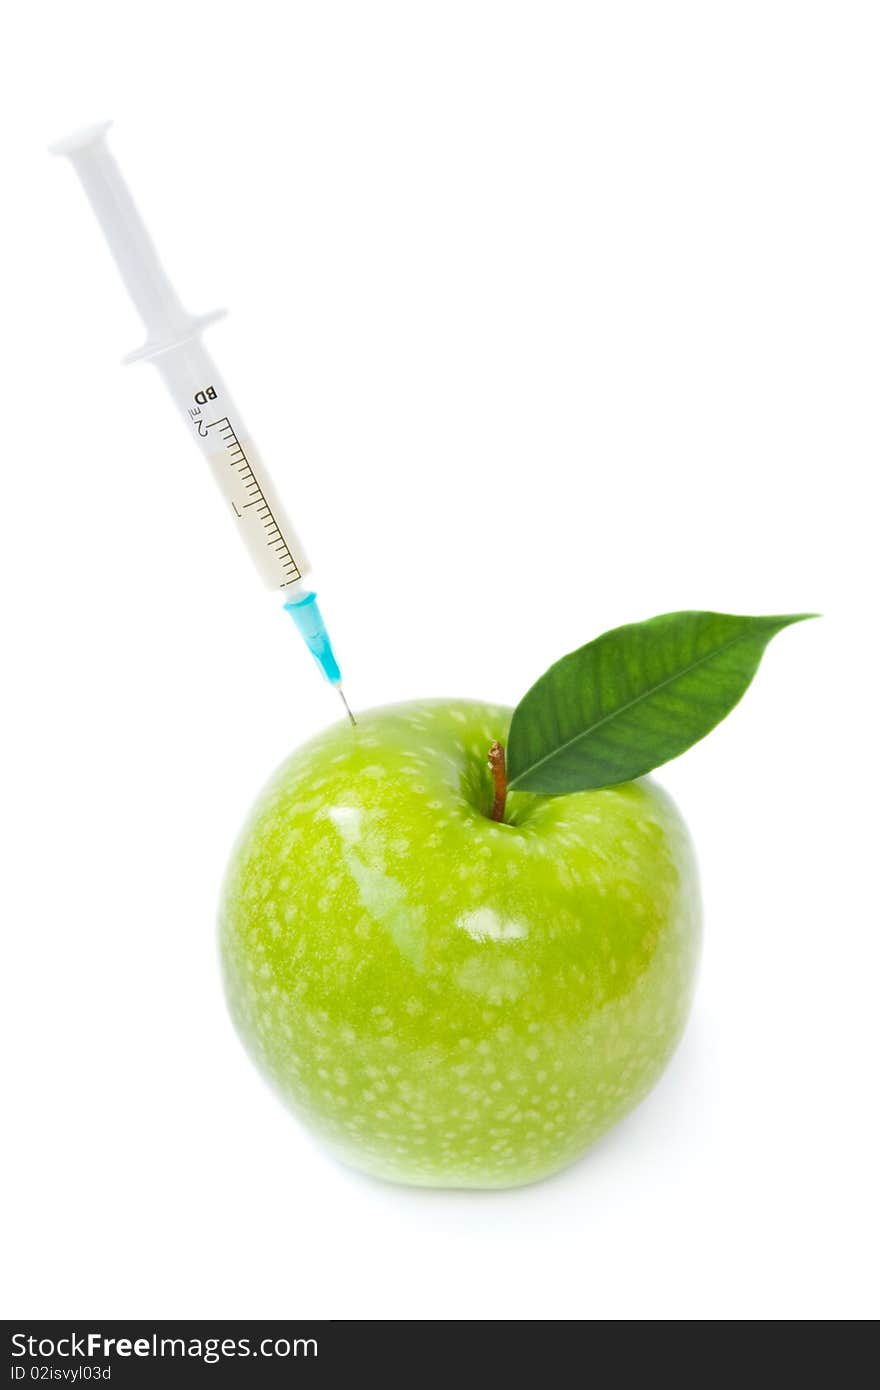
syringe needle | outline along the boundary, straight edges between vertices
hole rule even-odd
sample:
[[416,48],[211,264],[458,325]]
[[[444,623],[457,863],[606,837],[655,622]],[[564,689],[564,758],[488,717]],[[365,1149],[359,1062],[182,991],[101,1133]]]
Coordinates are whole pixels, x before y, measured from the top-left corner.
[[337,686],[338,691],[343,703],[350,721],[353,726],[356,726],[356,720],[349,706],[341,686]]

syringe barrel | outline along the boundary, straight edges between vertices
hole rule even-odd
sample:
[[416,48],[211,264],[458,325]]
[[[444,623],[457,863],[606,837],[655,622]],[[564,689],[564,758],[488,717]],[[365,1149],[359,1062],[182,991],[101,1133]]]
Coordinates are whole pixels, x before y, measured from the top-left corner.
[[291,597],[298,592],[309,568],[301,542],[295,533],[224,382],[198,336],[162,351],[152,358],[189,429],[192,438],[206,458],[242,540],[267,587],[277,589]]

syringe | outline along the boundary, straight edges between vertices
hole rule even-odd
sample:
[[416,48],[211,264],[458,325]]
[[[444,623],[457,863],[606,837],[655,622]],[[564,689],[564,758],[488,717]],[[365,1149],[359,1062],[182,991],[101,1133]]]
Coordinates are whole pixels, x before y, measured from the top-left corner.
[[116,162],[105,143],[109,122],[79,132],[51,147],[53,152],[69,157],[96,214],[124,282],[143,321],[147,333],[145,345],[125,358],[126,362],[153,360],[192,436],[206,458],[235,519],[240,534],[267,587],[281,590],[285,607],[328,682],[338,690],[352,724],[356,723],[341,688],[341,674],[312,588],[305,582],[310,569],[301,545],[282,508],[269,477],[222,378],[202,342],[202,329],[223,315],[223,310],[195,317],[184,309],[167,275]]

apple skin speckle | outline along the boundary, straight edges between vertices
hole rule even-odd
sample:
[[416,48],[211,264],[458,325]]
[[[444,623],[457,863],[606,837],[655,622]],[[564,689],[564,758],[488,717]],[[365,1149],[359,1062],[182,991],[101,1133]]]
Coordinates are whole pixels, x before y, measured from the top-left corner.
[[567,1166],[645,1096],[662,1072],[687,1022],[699,951],[700,913],[696,868],[687,831],[670,798],[649,780],[553,798],[511,792],[504,824],[488,819],[493,795],[486,753],[494,738],[505,742],[511,715],[506,708],[465,700],[435,700],[383,707],[334,726],[292,754],[264,788],[233,851],[222,895],[219,932],[224,983],[231,1015],[250,1056],[286,1102],[342,1161],[381,1178],[428,1187],[505,1188],[539,1180]]

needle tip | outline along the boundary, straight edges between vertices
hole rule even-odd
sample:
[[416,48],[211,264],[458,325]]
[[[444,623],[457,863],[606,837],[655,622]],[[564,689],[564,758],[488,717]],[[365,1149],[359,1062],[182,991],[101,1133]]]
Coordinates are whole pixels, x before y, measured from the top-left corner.
[[352,725],[356,727],[356,720],[349,706],[343,691],[341,687],[337,687],[339,693],[349,719]]

